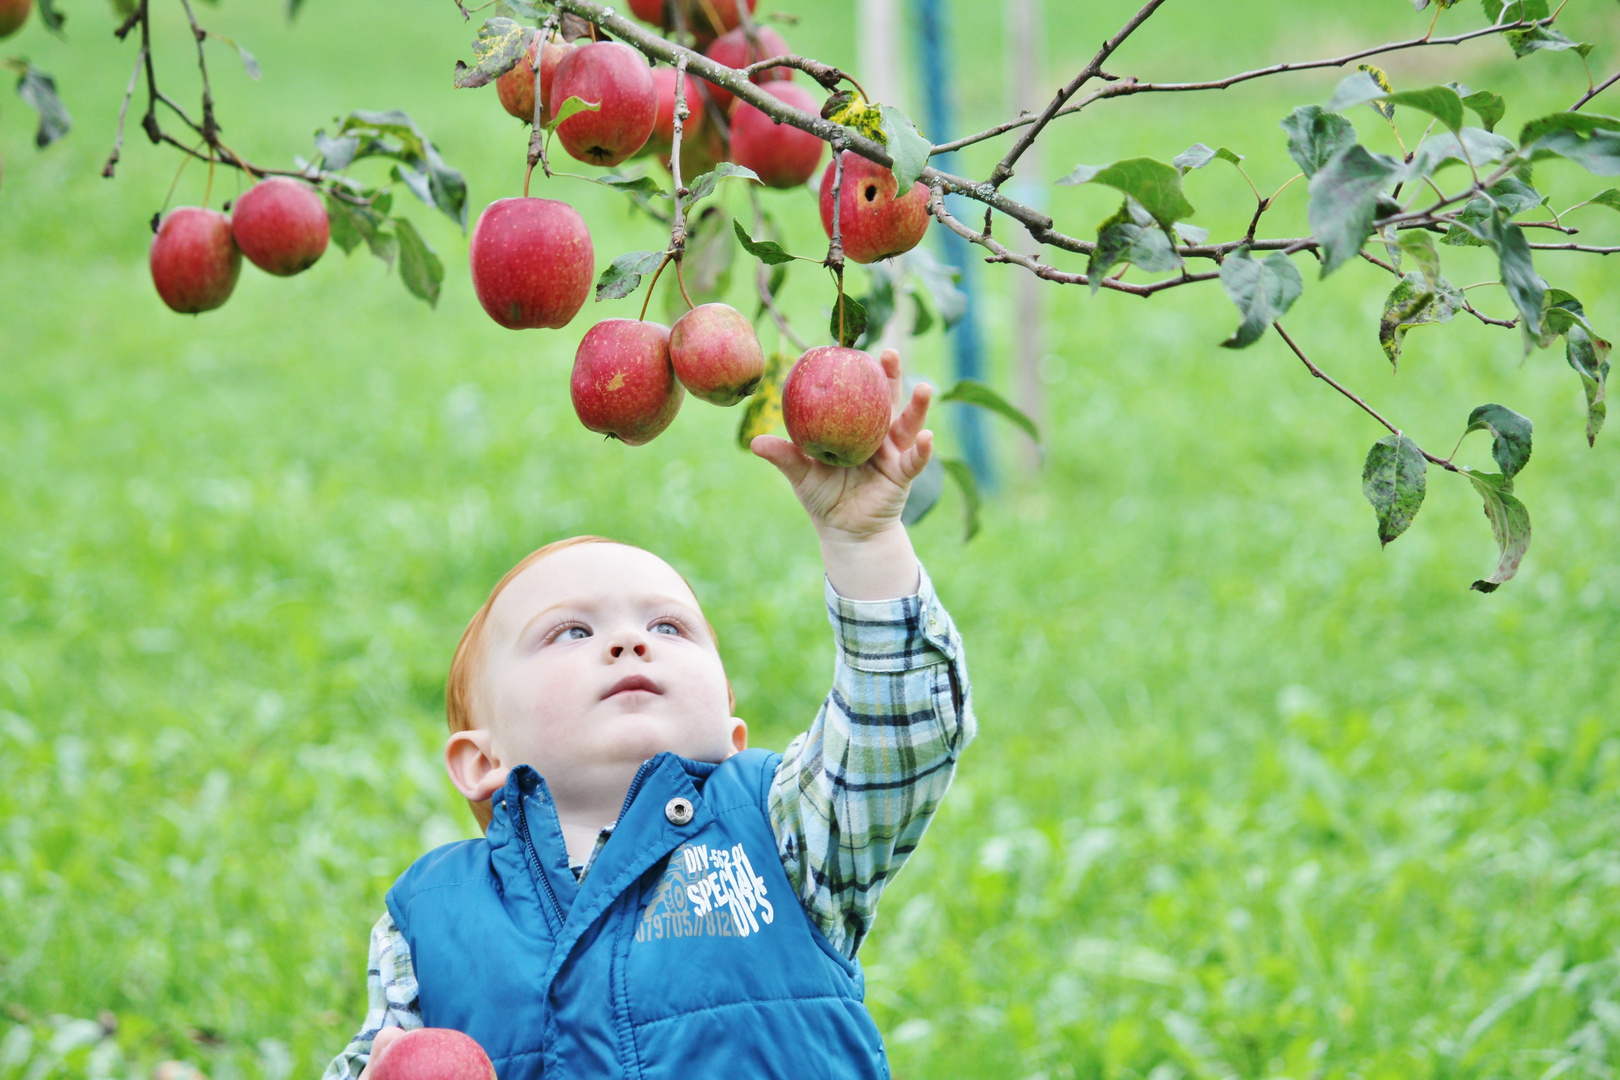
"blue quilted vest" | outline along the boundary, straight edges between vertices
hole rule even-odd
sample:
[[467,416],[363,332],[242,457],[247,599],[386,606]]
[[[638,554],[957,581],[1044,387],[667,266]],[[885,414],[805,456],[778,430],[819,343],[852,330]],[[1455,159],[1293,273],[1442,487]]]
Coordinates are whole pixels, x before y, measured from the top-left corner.
[[664,753],[644,763],[631,786],[619,822],[581,885],[575,883],[552,799],[542,778],[527,766],[514,769],[495,803],[486,838],[447,845],[424,856],[403,874],[387,894],[388,909],[410,946],[425,1025],[461,1029],[486,1048],[501,1080],[620,1077],[664,1080],[732,1077],[832,1080],[889,1076],[881,1038],[863,1004],[864,979],[858,963],[842,957],[811,922],[787,880],[766,810],[767,791],[779,756],[751,749],[717,766]]

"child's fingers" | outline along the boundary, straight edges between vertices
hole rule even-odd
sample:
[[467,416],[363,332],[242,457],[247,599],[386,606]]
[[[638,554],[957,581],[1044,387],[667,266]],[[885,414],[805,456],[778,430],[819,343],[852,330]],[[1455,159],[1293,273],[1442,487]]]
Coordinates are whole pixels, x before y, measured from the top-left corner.
[[908,483],[916,479],[928,464],[933,452],[933,433],[929,430],[921,430],[916,437],[915,444],[901,456],[899,466],[902,474]]
[[750,448],[753,453],[777,467],[793,486],[797,486],[806,476],[814,465],[813,461],[798,450],[791,441],[776,436],[760,435],[751,440]]
[[393,1042],[405,1034],[404,1029],[397,1027],[383,1027],[377,1034],[372,1042],[367,1064],[360,1074],[360,1080],[364,1080],[381,1053]]
[[899,450],[904,451],[911,447],[925,423],[933,389],[927,383],[919,383],[914,389],[910,400],[891,424],[890,436]]
[[904,403],[903,398],[903,383],[901,359],[897,350],[891,348],[883,351],[880,357],[880,363],[889,381],[892,407],[898,413]]

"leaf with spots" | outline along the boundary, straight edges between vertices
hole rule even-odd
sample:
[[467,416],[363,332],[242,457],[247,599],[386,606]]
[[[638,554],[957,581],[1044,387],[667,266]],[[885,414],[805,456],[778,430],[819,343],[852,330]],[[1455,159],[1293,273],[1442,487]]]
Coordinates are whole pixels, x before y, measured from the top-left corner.
[[654,272],[663,262],[668,253],[664,251],[637,251],[621,255],[614,259],[598,278],[595,291],[595,298],[597,302],[626,297],[638,288],[643,276]]
[[1288,153],[1308,179],[1315,175],[1327,162],[1357,143],[1356,131],[1350,121],[1342,115],[1312,104],[1299,107],[1280,123],[1288,135]]
[[1606,417],[1606,380],[1610,370],[1610,343],[1587,332],[1583,327],[1573,326],[1566,335],[1566,353],[1569,364],[1580,378],[1587,403],[1586,433],[1589,445],[1593,445]]
[[1219,276],[1223,287],[1242,315],[1240,326],[1221,344],[1227,348],[1243,348],[1252,344],[1265,334],[1272,322],[1284,314],[1304,291],[1301,275],[1290,259],[1278,251],[1261,260],[1255,260],[1246,247],[1231,254],[1222,264]]
[[1426,461],[1417,445],[1404,435],[1391,434],[1377,441],[1367,455],[1363,472],[1363,493],[1375,510],[1378,523],[1378,535],[1382,545],[1386,545],[1403,534],[1413,521],[1423,502],[1426,492]]
[[737,440],[741,448],[747,450],[755,437],[773,432],[782,422],[782,385],[793,364],[793,358],[777,350],[767,358],[765,373],[760,383],[745,405],[739,424]]
[[1404,275],[1387,297],[1379,328],[1379,341],[1393,367],[1397,367],[1406,334],[1412,326],[1449,322],[1465,303],[1462,294],[1441,277],[1433,286],[1420,271]]
[[1384,188],[1403,174],[1404,165],[1385,155],[1371,153],[1357,143],[1334,157],[1310,181],[1308,215],[1313,234],[1322,245],[1323,259],[1320,275],[1324,277],[1356,256],[1372,232]]
[[531,42],[535,31],[509,18],[498,17],[487,19],[481,26],[472,47],[475,63],[470,67],[460,60],[456,61],[453,85],[458,88],[473,88],[487,85],[514,68],[523,57]]
[[1512,493],[1512,480],[1497,474],[1484,474],[1464,470],[1466,475],[1484,502],[1484,513],[1490,523],[1499,551],[1498,565],[1489,577],[1475,581],[1470,588],[1489,594],[1515,575],[1528,548],[1531,538],[1531,524],[1527,509]]
[[1489,431],[1493,438],[1492,455],[1502,472],[1503,477],[1510,480],[1527,464],[1532,452],[1532,423],[1527,417],[1498,404],[1487,404],[1478,407],[1470,413],[1465,434],[1482,430]]

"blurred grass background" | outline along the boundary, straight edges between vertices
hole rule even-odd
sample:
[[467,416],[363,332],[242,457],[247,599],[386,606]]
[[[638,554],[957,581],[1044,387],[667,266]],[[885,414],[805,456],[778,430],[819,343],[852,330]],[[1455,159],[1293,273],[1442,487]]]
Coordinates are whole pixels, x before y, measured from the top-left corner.
[[[1307,351],[1439,453],[1475,404],[1499,400],[1537,421],[1536,455],[1518,484],[1537,531],[1522,573],[1494,596],[1466,590],[1495,563],[1489,531],[1466,484],[1432,470],[1429,500],[1410,534],[1380,552],[1358,474],[1378,428],[1308,375],[1273,337],[1239,354],[1217,348],[1238,318],[1217,287],[1177,290],[1151,300],[1049,287],[1046,465],[1025,473],[1012,435],[999,428],[1003,482],[978,540],[962,545],[954,493],[913,534],[968,643],[981,730],[936,827],[891,892],[866,952],[870,1000],[900,1077],[1612,1076],[1620,1063],[1620,737],[1619,431],[1586,448],[1578,384],[1557,349],[1522,360],[1513,335],[1468,320],[1415,330],[1394,378],[1375,340],[1387,277],[1357,264],[1308,290],[1287,321]],[[25,106],[0,101],[0,1077],[142,1077],[163,1058],[190,1060],[216,1080],[314,1077],[363,1017],[365,937],[393,877],[423,850],[474,828],[441,771],[442,680],[462,625],[503,570],[535,545],[573,532],[602,532],[661,552],[697,584],[757,744],[779,747],[813,715],[831,670],[815,542],[785,484],[732,444],[736,415],[690,402],[669,433],[641,450],[601,442],[573,420],[565,380],[583,320],[631,312],[631,299],[587,310],[567,332],[508,333],[482,315],[466,278],[466,240],[445,218],[398,197],[449,268],[441,305],[431,312],[369,257],[332,251],[309,274],[277,281],[248,267],[228,306],[198,319],[172,316],[152,294],[144,253],[178,158],[148,147],[133,122],[116,182],[98,178],[135,47],[114,44],[103,5],[70,3],[67,45],[31,27],[4,47],[54,73],[78,124],[67,142],[37,155]],[[259,56],[265,79],[250,83],[226,49],[210,45],[226,138],[250,159],[283,164],[349,109],[406,108],[469,179],[472,211],[520,188],[525,135],[486,92],[452,91],[448,75],[473,35],[448,0],[312,0],[290,28],[276,3],[230,0],[203,19]],[[1195,79],[1422,34],[1430,18],[1407,4],[1172,3],[1109,66],[1117,74]],[[1276,122],[1300,102],[1325,101],[1341,73],[1327,70],[1208,95],[1137,96],[1052,125],[1045,177],[1139,153],[1167,160],[1195,140],[1234,148],[1267,192],[1294,173]],[[1457,79],[1507,95],[1507,129],[1572,102],[1587,83],[1570,52],[1514,60],[1499,40],[1388,58],[1397,87]],[[952,4],[963,132],[1005,117],[998,5]],[[1135,5],[1051,0],[1046,41],[1055,86]],[[560,179],[539,189],[582,206],[606,259],[659,243],[658,228],[594,185]],[[850,0],[793,0],[798,50],[849,67],[856,53]],[[1187,177],[1188,194],[1217,238],[1239,234],[1253,206],[1241,177],[1221,163]],[[1541,264],[1614,337],[1615,268],[1562,254]],[[1010,267],[979,272],[995,383],[1012,388]],[[195,80],[178,4],[159,6],[160,62],[171,94],[190,101]],[[1572,3],[1560,23],[1591,42],[1600,78],[1620,60],[1613,5]],[[1082,236],[1118,201],[1104,190],[1050,190],[1051,211]],[[767,193],[796,251],[819,247],[812,197]],[[786,302],[802,328],[824,320],[826,283],[798,266]],[[1606,185],[1552,163],[1536,179],[1562,208]],[[1273,236],[1303,229],[1304,184],[1294,185],[1265,225]],[[913,344],[908,363],[943,380],[947,356],[937,332]],[[1454,282],[1493,276],[1475,251],[1441,249]],[[1617,223],[1593,207],[1582,239],[1613,243]],[[1477,4],[1444,14],[1441,34],[1479,25]],[[1382,120],[1360,109],[1363,140],[1393,150]],[[1006,143],[990,143],[959,164],[982,176]],[[176,201],[201,199],[207,170],[189,167]],[[1508,311],[1499,289],[1470,294],[1488,312]],[[213,201],[241,189],[221,170]],[[1478,435],[1462,460],[1489,462]]]

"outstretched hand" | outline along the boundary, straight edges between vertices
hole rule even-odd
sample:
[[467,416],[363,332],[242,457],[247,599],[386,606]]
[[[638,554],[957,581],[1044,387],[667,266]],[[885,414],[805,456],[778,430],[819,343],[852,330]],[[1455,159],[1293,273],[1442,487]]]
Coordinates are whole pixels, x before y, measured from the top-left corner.
[[933,433],[923,428],[932,391],[923,383],[905,400],[899,353],[888,348],[879,359],[889,383],[893,417],[886,438],[869,460],[856,468],[832,466],[806,456],[787,439],[761,434],[750,443],[753,452],[777,467],[788,480],[817,531],[829,580],[840,595],[855,600],[889,599],[914,594],[920,580],[918,563],[900,519],[912,481],[924,470],[933,452]]
[[863,539],[898,524],[912,481],[922,472],[933,452],[933,433],[924,429],[931,392],[927,384],[919,384],[905,401],[899,352],[888,348],[879,359],[889,383],[893,417],[887,436],[872,457],[863,465],[848,468],[829,465],[806,456],[787,439],[764,434],[751,441],[752,452],[776,466],[789,481],[820,535],[831,532],[835,539]]

